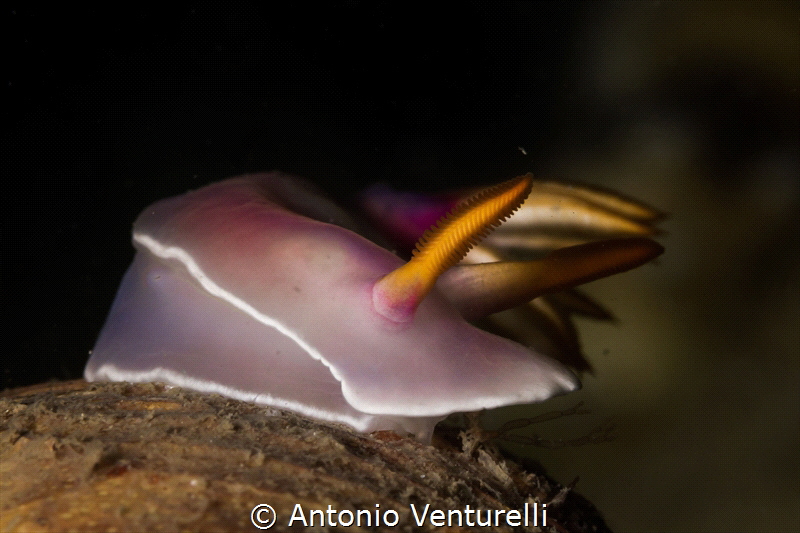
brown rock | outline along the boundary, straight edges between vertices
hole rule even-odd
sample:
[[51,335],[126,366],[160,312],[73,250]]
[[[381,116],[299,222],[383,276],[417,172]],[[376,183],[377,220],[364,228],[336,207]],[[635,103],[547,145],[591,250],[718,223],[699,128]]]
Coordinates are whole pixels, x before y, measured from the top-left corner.
[[[491,446],[481,447],[470,456],[440,439],[435,447],[385,431],[366,436],[339,425],[316,422],[292,413],[181,389],[168,389],[158,384],[88,383],[79,381],[52,383],[2,392],[0,407],[0,532],[100,531],[255,531],[250,513],[257,504],[270,504],[279,518],[270,531],[540,531],[539,527],[507,526],[505,512],[524,509],[526,503],[547,503],[547,531],[607,531],[600,515],[588,502],[542,475],[529,473],[516,463],[500,458]],[[480,509],[482,514],[469,520],[486,519],[486,510],[499,510],[500,527],[434,526],[429,522],[417,528],[410,505],[420,514],[427,504],[442,511]],[[355,520],[360,509],[361,527],[338,524],[349,519],[348,513],[330,515],[335,522],[305,528],[299,519],[288,525],[299,504],[307,522],[312,510],[349,510]],[[397,517],[397,527],[387,526]]]

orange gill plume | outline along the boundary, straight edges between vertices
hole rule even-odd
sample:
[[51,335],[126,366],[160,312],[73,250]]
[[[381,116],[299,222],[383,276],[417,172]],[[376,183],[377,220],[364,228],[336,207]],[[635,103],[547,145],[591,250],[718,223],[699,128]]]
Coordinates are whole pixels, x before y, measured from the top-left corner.
[[406,322],[413,319],[415,309],[434,286],[439,276],[462,259],[472,247],[517,209],[529,194],[532,182],[532,174],[526,174],[487,189],[457,207],[434,226],[425,232],[417,244],[410,261],[377,281],[373,289],[373,303],[377,312],[396,322]]
[[[663,213],[641,202],[611,190],[583,184],[534,180],[531,195],[512,217],[467,255],[462,264],[499,262],[511,259],[541,259],[548,254],[552,254],[551,270],[554,275],[575,275],[558,258],[557,250],[562,249],[576,259],[582,259],[569,248],[585,244],[584,252],[595,250],[599,255],[590,261],[574,262],[580,271],[593,265],[609,267],[608,275],[625,270],[659,255],[664,249],[649,239],[602,243],[614,239],[653,237],[661,233],[655,225],[665,217]],[[592,371],[592,366],[583,354],[573,317],[582,316],[597,320],[614,321],[614,315],[575,287],[556,291],[553,287],[527,303],[474,321],[483,328],[531,347],[554,358],[578,371]],[[634,262],[629,268],[623,266],[630,261]],[[617,257],[620,262],[619,268],[614,265]]]

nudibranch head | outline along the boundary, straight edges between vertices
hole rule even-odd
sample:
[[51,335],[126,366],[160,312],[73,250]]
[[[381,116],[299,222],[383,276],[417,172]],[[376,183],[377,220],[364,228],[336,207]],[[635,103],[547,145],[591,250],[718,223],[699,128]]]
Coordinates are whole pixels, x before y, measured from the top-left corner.
[[[123,281],[85,371],[86,380],[157,381],[297,411],[316,418],[345,423],[360,431],[390,429],[407,431],[427,440],[436,422],[450,413],[539,401],[580,388],[577,378],[565,366],[520,344],[476,328],[463,317],[474,315],[475,300],[495,299],[487,292],[483,272],[450,268],[481,235],[513,211],[531,188],[527,175],[501,185],[460,208],[428,235],[409,264],[356,232],[351,218],[302,180],[278,173],[238,176],[146,207],[134,225],[133,242],[138,252]],[[550,264],[534,292],[546,290],[553,271]]]

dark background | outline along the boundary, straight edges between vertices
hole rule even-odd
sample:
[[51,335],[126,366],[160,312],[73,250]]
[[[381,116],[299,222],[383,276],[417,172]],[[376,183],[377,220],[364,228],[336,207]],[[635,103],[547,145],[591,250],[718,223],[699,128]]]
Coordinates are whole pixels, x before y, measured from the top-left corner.
[[617,530],[735,529],[786,530],[800,523],[800,398],[800,262],[799,229],[800,14],[794,2],[465,3],[453,8],[351,2],[269,8],[240,4],[231,9],[199,2],[159,10],[115,8],[6,9],[3,15],[7,49],[2,152],[4,184],[2,281],[10,342],[2,357],[0,388],[79,376],[131,257],[130,224],[152,201],[243,172],[279,169],[310,178],[346,204],[361,187],[382,180],[414,191],[492,183],[529,171],[542,178],[576,180],[618,189],[670,213],[662,240],[668,251],[656,265],[590,285],[588,290],[615,311],[619,325],[580,323],[584,346],[598,373],[584,380],[584,391],[543,405],[542,410],[566,408],[583,399],[594,414],[534,430],[547,438],[574,438],[609,416],[618,428],[615,442],[567,450],[529,450],[563,483],[580,475],[578,489],[594,501]]
[[[419,190],[498,181],[523,172],[543,170],[548,165],[548,147],[554,140],[552,114],[564,97],[562,87],[574,85],[564,71],[577,9],[570,4],[489,6],[469,4],[457,14],[357,3],[322,6],[241,7],[232,11],[207,2],[165,11],[16,9],[6,13],[12,45],[6,91],[7,110],[6,173],[8,177],[6,247],[15,314],[25,326],[11,346],[25,364],[4,369],[3,386],[17,386],[52,377],[78,378],[121,276],[132,256],[128,235],[133,219],[148,203],[237,173],[278,169],[310,178],[344,200],[366,185],[381,180]],[[516,148],[526,146],[527,158]]]

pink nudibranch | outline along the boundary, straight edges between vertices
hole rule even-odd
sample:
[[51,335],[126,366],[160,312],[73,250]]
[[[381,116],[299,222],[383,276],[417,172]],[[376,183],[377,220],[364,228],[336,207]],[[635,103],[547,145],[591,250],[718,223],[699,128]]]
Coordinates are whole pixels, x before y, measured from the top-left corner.
[[[450,413],[541,401],[579,388],[579,381],[565,366],[524,346],[471,325],[463,316],[472,316],[475,300],[491,299],[497,283],[488,292],[478,271],[452,269],[436,283],[436,278],[462,257],[473,242],[517,207],[530,189],[530,177],[521,177],[506,187],[520,189],[517,199],[460,245],[460,250],[436,268],[432,279],[411,282],[392,274],[409,270],[402,259],[357,233],[350,217],[301,179],[278,173],[239,176],[155,203],[144,210],[134,224],[133,243],[138,252],[124,279],[84,372],[87,381],[156,381],[295,411],[320,419],[344,423],[360,431],[403,430],[428,440],[436,423]],[[617,272],[645,262],[661,252],[653,240],[633,239],[648,250],[633,253],[637,259]],[[511,301],[507,290],[496,301]],[[384,293],[393,295],[387,304]]]

